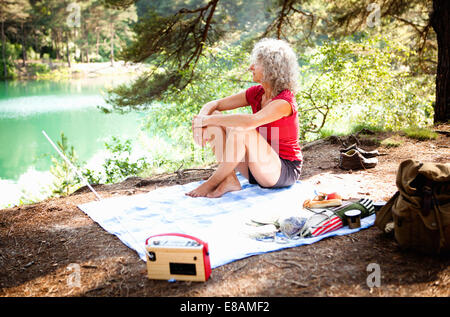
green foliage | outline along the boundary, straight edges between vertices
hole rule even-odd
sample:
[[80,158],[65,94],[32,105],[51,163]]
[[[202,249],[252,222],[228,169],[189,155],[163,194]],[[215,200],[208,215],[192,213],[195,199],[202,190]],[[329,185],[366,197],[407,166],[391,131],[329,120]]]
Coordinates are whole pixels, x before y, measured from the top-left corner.
[[[15,79],[17,76],[17,74],[15,72],[15,67],[13,63],[7,62],[6,65],[6,79]],[[4,71],[4,67],[5,67],[3,62],[0,58],[0,80],[1,80],[5,79]]]
[[28,47],[26,51],[26,55],[28,59],[35,60],[40,58],[39,54],[36,52],[35,51],[32,47]]
[[[199,112],[203,104],[211,100],[227,96],[247,87],[251,84],[249,74],[245,74],[248,66],[248,53],[238,45],[231,45],[221,42],[218,46],[205,48],[204,53],[199,59],[197,63],[195,76],[182,90],[171,84],[166,73],[147,74],[138,78],[130,87],[124,84],[108,90],[107,102],[117,111],[146,110],[148,113],[146,126],[152,133],[157,133],[181,126],[190,127],[192,117]],[[154,95],[150,101],[148,93],[155,92],[156,86],[152,86],[155,78],[168,79],[167,83],[161,80],[158,96]],[[191,70],[179,71],[173,74],[173,81],[180,77],[186,78],[190,76]],[[150,79],[151,76],[157,76]]]
[[[80,2],[65,0],[58,1],[50,0],[31,1],[27,0],[16,0],[14,1],[0,1],[0,18],[4,23],[4,30],[6,46],[5,54],[8,64],[8,79],[18,77],[19,74],[13,64],[18,58],[22,59],[22,45],[17,43],[24,43],[28,60],[38,60],[42,54],[44,60],[56,59],[67,61],[67,48],[71,59],[87,63],[87,54],[91,57],[90,61],[109,61],[114,52],[118,52],[122,46],[129,45],[133,34],[130,27],[137,18],[135,4],[130,4],[128,8],[116,9],[106,6],[105,1],[93,0],[88,0]],[[70,6],[76,4],[79,9],[81,23],[78,27],[70,25],[68,21],[76,16],[77,10]],[[0,60],[0,79],[4,77],[3,68],[3,61]],[[81,53],[74,56],[76,51]],[[48,76],[43,76],[46,80]],[[8,48],[13,45],[12,49]]]
[[[51,159],[53,164],[50,169],[51,174],[55,177],[53,193],[57,195],[68,195],[74,190],[78,188],[79,180],[78,178],[74,176],[75,171],[72,170],[70,166],[65,160],[58,156],[53,156],[52,154]],[[61,135],[61,139],[57,141],[57,145],[62,154],[75,166],[77,166],[78,160],[76,153],[73,146],[69,145],[67,138],[62,131]]]
[[193,115],[198,113],[203,105],[209,101],[227,96],[246,88],[252,84],[248,72],[246,75],[246,69],[248,66],[248,55],[239,45],[233,46],[223,43],[219,46],[205,49],[205,55],[200,58],[197,65],[197,73],[195,79],[182,90],[172,89],[163,92],[161,101],[165,106],[150,110],[149,116],[158,118],[158,124],[162,124],[164,128],[167,124],[177,126],[183,125],[189,128]]
[[50,68],[47,64],[37,63],[28,63],[27,65],[29,73],[32,76],[38,76],[38,77],[42,75],[47,74],[51,71]]
[[108,155],[102,165],[100,170],[95,171],[87,168],[85,168],[82,174],[90,184],[96,184],[103,183],[107,184],[116,183],[124,180],[125,178],[139,175],[148,169],[150,165],[144,157],[139,158],[135,160],[132,160],[132,145],[131,140],[122,141],[118,138],[113,136],[110,142],[106,142],[105,146],[108,151]]
[[[54,69],[50,69],[46,64],[37,64],[40,71],[35,72],[36,79],[41,80],[48,80],[55,81],[64,79],[68,79],[72,78],[72,72],[68,69],[63,67],[59,67]],[[31,71],[30,74],[34,74]]]
[[298,94],[299,108],[299,117],[302,131],[300,137],[304,139],[314,138],[314,133],[319,133],[321,129],[329,124],[335,125],[349,125],[361,124],[379,127],[385,129],[397,130],[410,125],[426,126],[432,123],[433,117],[433,82],[431,76],[424,75],[420,77],[410,73],[407,64],[408,57],[415,53],[407,48],[382,38],[363,38],[358,40],[348,39],[337,42],[328,42],[309,53],[302,56],[304,66],[301,67],[303,90]]
[[[21,50],[21,45],[19,44],[13,44],[7,41],[5,43],[5,55],[6,59],[5,62],[2,58],[2,54],[0,54],[0,79],[16,79],[17,75],[15,71],[15,67],[14,60],[19,57]],[[6,65],[6,78],[5,78],[4,71],[5,63]],[[0,41],[0,52],[3,50],[2,45]]]
[[106,183],[114,183],[119,182],[130,176],[137,176],[141,172],[148,167],[149,163],[144,158],[140,158],[133,162],[129,159],[132,153],[131,140],[127,140],[123,142],[116,137],[112,137],[112,141],[109,143],[105,143],[106,148],[108,149],[111,155],[108,157],[103,165],[105,176],[106,174]]
[[[150,165],[145,158],[139,158],[133,161],[131,158],[132,152],[131,140],[122,141],[113,136],[111,141],[104,144],[109,153],[102,165],[101,170],[96,171],[86,168],[83,169],[77,166],[84,164],[79,162],[73,146],[69,145],[67,137],[61,132],[61,140],[56,143],[63,155],[76,167],[80,170],[84,178],[91,184],[105,183],[106,184],[119,182],[130,176],[136,176],[148,169]],[[52,164],[50,171],[54,177],[53,190],[53,195],[67,195],[85,184],[75,173],[66,161],[59,157],[51,156]]]

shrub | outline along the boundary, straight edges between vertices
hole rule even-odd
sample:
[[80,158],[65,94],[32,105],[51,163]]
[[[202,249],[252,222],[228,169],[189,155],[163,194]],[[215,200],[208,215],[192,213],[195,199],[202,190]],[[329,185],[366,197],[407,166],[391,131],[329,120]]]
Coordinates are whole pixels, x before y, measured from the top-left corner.
[[367,125],[389,130],[397,130],[412,125],[426,126],[433,122],[433,109],[432,102],[434,93],[432,75],[418,76],[409,72],[407,65],[408,58],[415,53],[408,49],[382,38],[364,38],[357,40],[351,38],[337,42],[328,42],[307,54],[303,55],[302,78],[302,90],[297,97],[299,104],[299,117],[302,131],[300,138],[307,139],[312,137],[329,124],[353,125],[358,124]]

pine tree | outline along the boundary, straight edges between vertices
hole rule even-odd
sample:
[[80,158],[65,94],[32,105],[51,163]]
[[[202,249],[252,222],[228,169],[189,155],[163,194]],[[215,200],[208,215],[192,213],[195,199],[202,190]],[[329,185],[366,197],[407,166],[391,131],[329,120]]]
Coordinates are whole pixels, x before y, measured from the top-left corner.
[[[5,34],[5,24],[7,23],[11,24],[19,22],[22,26],[22,45],[25,46],[25,39],[23,29],[23,25],[29,17],[30,4],[28,0],[0,0],[0,27],[2,48],[3,78],[8,78],[7,63],[9,56],[6,56],[6,46],[7,38]],[[24,60],[23,63],[25,63],[25,54],[23,55]]]

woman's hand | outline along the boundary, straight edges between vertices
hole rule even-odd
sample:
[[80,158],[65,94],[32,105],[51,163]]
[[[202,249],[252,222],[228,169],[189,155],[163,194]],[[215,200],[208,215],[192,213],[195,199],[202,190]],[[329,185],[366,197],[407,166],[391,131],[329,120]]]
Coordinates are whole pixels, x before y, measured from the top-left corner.
[[193,118],[192,123],[192,127],[194,142],[200,146],[205,147],[206,143],[208,140],[204,137],[204,133],[206,129],[205,118],[207,116],[201,115],[195,115]]
[[200,115],[195,115],[193,118],[193,127],[195,128],[199,128],[206,127],[206,115],[204,115],[198,114]]

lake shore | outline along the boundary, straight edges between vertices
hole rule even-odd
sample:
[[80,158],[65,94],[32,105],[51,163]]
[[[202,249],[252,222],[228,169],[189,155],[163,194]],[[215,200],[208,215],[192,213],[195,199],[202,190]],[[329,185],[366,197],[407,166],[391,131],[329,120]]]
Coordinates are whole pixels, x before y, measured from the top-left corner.
[[16,63],[16,76],[15,80],[35,80],[42,79],[46,80],[57,79],[70,79],[91,78],[107,76],[137,75],[149,69],[148,65],[140,63],[132,63],[123,61],[105,62],[96,62],[84,63],[72,62],[69,68],[67,62],[48,60],[28,60],[23,67],[22,61],[18,60]]

